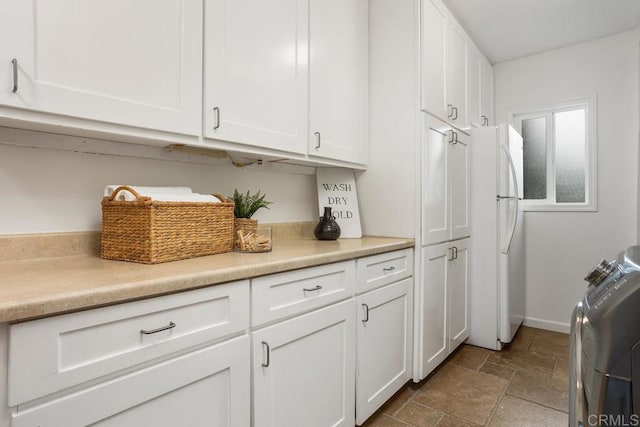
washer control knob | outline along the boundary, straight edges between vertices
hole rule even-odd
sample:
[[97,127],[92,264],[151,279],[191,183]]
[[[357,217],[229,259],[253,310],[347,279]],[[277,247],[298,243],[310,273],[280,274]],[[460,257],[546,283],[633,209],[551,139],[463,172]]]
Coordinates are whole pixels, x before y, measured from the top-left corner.
[[583,279],[591,284],[589,285],[597,286],[601,283],[616,269],[617,265],[617,261],[612,261],[610,262],[603,258],[596,267],[589,273],[588,272],[587,276]]

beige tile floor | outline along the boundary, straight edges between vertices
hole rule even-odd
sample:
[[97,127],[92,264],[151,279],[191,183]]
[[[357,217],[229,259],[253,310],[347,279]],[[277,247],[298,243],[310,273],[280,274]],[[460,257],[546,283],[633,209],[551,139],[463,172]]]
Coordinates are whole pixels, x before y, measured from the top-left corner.
[[568,335],[522,326],[511,344],[500,352],[496,352],[464,344],[426,379],[417,384],[410,382],[365,423],[363,427],[403,427],[408,426],[431,427],[501,426],[510,427],[566,426],[568,422],[568,364],[569,344]]

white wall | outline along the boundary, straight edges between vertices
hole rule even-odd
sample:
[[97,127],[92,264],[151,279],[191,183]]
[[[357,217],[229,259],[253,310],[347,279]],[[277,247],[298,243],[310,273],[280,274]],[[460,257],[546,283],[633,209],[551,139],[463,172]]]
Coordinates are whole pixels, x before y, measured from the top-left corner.
[[602,258],[613,258],[618,252],[637,242],[638,149],[638,70],[640,33],[636,30],[495,65],[495,85],[496,115],[499,122],[507,121],[507,111],[529,106],[542,105],[595,94],[597,98],[598,166],[598,212],[525,212],[526,264],[526,324],[560,330],[567,330],[571,311],[586,289],[582,277]]
[[4,145],[0,144],[0,234],[38,233],[99,230],[101,226],[101,199],[105,184],[163,185],[182,185],[191,186],[195,192],[231,195],[235,187],[240,191],[261,191],[267,194],[267,200],[274,201],[269,210],[263,208],[253,217],[262,222],[289,222],[317,220],[317,194],[315,176],[236,168],[230,165],[217,166],[167,161],[101,155]]

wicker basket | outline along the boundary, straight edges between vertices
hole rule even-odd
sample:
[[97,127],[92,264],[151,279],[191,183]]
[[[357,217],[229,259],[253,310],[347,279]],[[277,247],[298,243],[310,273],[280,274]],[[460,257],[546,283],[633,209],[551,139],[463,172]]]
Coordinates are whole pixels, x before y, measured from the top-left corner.
[[[111,195],[102,198],[102,235],[101,254],[102,258],[152,264],[233,251],[234,204],[223,196],[215,194],[223,202],[219,203],[197,202],[173,202],[153,201],[148,197],[141,196],[133,189],[126,186],[117,188]],[[116,194],[123,190],[127,190],[136,196],[137,201],[116,201]]]

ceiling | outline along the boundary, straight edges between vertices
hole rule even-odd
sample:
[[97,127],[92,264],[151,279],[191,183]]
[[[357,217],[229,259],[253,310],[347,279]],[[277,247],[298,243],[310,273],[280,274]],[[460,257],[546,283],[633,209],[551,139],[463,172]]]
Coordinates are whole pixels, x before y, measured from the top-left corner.
[[636,28],[640,21],[640,0],[443,0],[464,27],[492,64],[622,32]]

